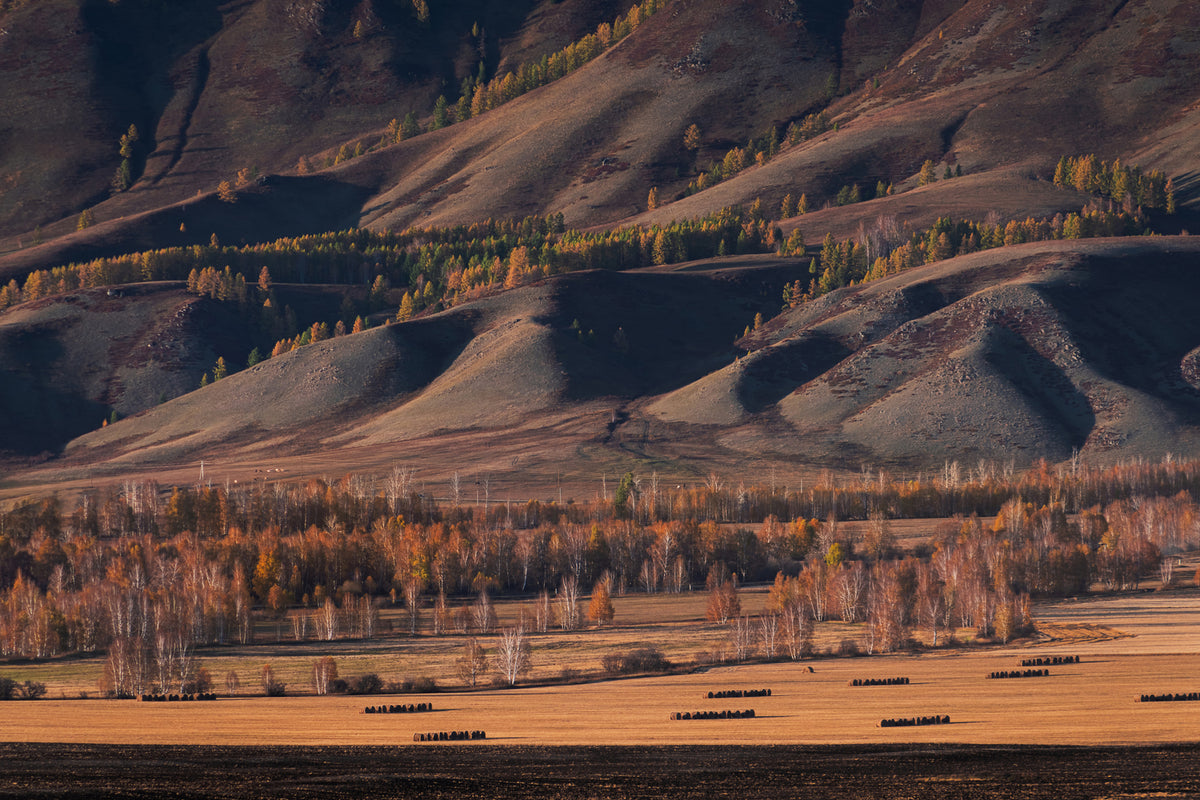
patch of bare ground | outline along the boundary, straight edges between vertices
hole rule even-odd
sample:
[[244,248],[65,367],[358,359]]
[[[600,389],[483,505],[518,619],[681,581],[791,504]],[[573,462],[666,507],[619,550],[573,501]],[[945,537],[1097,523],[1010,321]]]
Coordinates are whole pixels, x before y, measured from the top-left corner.
[[848,747],[738,746],[526,747],[517,745],[409,746],[398,747],[290,747],[206,748],[45,745],[0,746],[0,773],[14,797],[22,793],[119,792],[122,797],[239,798],[250,792],[261,798],[429,797],[450,800],[461,798],[559,798],[581,800],[598,797],[647,798],[806,798],[835,797],[857,800],[873,798],[972,800],[1001,797],[1007,800],[1130,800],[1144,796],[1180,800],[1200,791],[1196,746],[1129,748],[902,746]]

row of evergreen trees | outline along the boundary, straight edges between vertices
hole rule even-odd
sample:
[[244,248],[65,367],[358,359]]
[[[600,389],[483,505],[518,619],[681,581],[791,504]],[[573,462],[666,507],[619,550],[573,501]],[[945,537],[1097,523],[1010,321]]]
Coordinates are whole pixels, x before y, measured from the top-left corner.
[[864,227],[857,237],[838,242],[829,234],[825,238],[819,255],[810,260],[808,279],[799,278],[784,289],[784,308],[791,308],[841,287],[884,278],[914,267],[980,251],[1032,242],[1085,238],[1140,235],[1147,232],[1149,221],[1143,211],[1128,212],[1109,203],[1092,203],[1079,212],[1037,220],[1031,217],[1006,223],[963,220],[941,217],[928,229],[911,231],[903,228],[890,218],[880,219],[871,227]]
[[1124,205],[1127,211],[1132,212],[1134,208],[1163,210],[1170,215],[1176,212],[1175,187],[1172,179],[1159,170],[1146,172],[1136,165],[1123,165],[1119,158],[1110,163],[1100,160],[1094,153],[1075,157],[1062,157],[1056,166],[1053,181],[1056,186],[1068,187],[1107,198]]

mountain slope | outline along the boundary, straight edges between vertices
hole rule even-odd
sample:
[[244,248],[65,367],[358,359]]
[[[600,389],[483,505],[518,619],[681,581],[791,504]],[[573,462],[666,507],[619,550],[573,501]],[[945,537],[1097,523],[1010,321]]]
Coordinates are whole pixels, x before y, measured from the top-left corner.
[[308,345],[72,441],[66,450],[67,459],[144,464],[271,449],[281,454],[322,448],[385,444],[456,430],[477,431],[480,436],[530,421],[577,413],[575,406],[611,407],[694,379],[734,358],[734,342],[746,321],[773,307],[786,271],[770,262],[726,275],[693,272],[628,274],[604,272],[578,273],[498,295],[432,316]]
[[[204,44],[158,59],[178,72],[137,185],[95,207],[96,229],[73,232],[79,198],[61,205],[68,219],[26,214],[6,225],[24,246],[0,259],[0,272],[12,273],[90,254],[206,240],[214,232],[227,243],[356,225],[383,228],[562,212],[573,226],[691,217],[761,197],[771,206],[789,191],[818,203],[849,183],[909,185],[924,159],[963,167],[969,174],[986,175],[1017,165],[1047,174],[1060,155],[1090,152],[1170,168],[1187,200],[1200,162],[1196,144],[1200,10],[1183,1],[1027,3],[1017,8],[982,2],[856,3],[839,11],[826,4],[747,3],[735,14],[713,0],[670,4],[610,51],[566,77],[476,118],[357,157],[313,176],[301,175],[248,190],[245,209],[214,201],[216,185],[242,168],[292,175],[302,154],[318,169],[339,143],[375,145],[387,119],[432,106],[433,75],[448,83],[464,66],[424,55],[407,20],[380,15],[376,33],[360,41],[330,28],[319,34],[295,20],[269,38],[265,3],[223,7],[219,30]],[[821,108],[832,85],[844,93],[827,110],[837,128],[696,195],[682,197],[690,177],[748,137]],[[511,51],[504,64],[557,47],[564,29],[581,32],[608,7],[576,2],[571,12],[511,5],[494,28],[521,32],[497,41]],[[463,2],[440,11],[434,54],[454,51],[445,40],[478,10]],[[189,113],[170,110],[183,102],[196,48],[208,53],[208,75]],[[119,163],[114,144],[124,125],[110,124],[111,162],[85,181],[95,198]],[[7,154],[17,176],[29,174],[21,145],[36,134],[11,132]],[[683,130],[699,122],[703,140],[695,153],[683,147]],[[660,186],[661,208],[641,217],[651,186]],[[28,247],[37,220],[47,245]],[[399,65],[424,58],[425,68],[405,72]],[[24,192],[15,186],[8,193],[22,209]],[[1160,135],[1179,146],[1156,147]],[[25,28],[14,24],[10,42]]]
[[390,469],[396,463],[414,465],[435,481],[455,473],[504,475],[532,486],[630,469],[677,478],[730,470],[791,472],[805,465],[931,469],[947,461],[1027,464],[1038,458],[1094,461],[1195,451],[1200,445],[1200,329],[1190,303],[1200,281],[1200,243],[1189,236],[1025,244],[961,257],[833,293],[780,315],[733,346],[741,321],[769,307],[776,290],[802,265],[763,258],[687,265],[666,272],[572,274],[468,304],[438,315],[310,345],[73,440],[60,461],[20,478],[34,484],[48,475],[179,474],[204,459],[243,479],[281,463],[293,473]]
[[[279,288],[313,312],[268,340],[262,324],[170,286],[72,292],[0,310],[0,452],[49,459],[40,476],[178,468],[219,455],[244,470],[281,458],[308,472],[420,461],[447,475],[459,465],[520,471],[543,483],[565,468],[579,475],[636,467],[683,475],[746,464],[930,467],[954,459],[1118,458],[1196,449],[1200,347],[1191,307],[1198,255],[1190,237],[1054,242],[979,252],[830,294],[779,315],[783,285],[821,275],[812,253],[824,235],[865,241],[876,229],[919,230],[944,217],[1007,222],[1123,205],[1049,181],[1060,156],[1089,153],[1167,174],[1179,212],[1150,211],[1151,229],[1170,234],[1200,229],[1200,9],[1190,0],[1034,0],[1016,5],[979,0],[755,0],[732,7],[716,0],[665,0],[610,48],[556,80],[432,131],[434,97],[455,103],[462,88],[539,61],[630,10],[616,0],[391,2],[383,0],[191,0],[41,0],[0,14],[0,128],[0,276],[4,281],[74,260],[210,242],[234,245],[357,227],[381,231],[537,216],[589,231],[666,224],[760,201],[770,235],[803,232],[807,257],[741,256],[629,273],[568,274],[501,292],[508,244],[482,245],[473,264],[416,259],[440,234],[421,229],[391,253],[391,268],[358,250],[330,278],[362,284]],[[492,275],[443,312],[302,348],[193,392],[218,355],[244,362],[251,344],[291,338],[314,320],[349,324],[356,313],[395,318],[401,296],[436,282],[439,299],[453,270]],[[128,191],[111,192],[120,135],[137,124]],[[411,110],[426,131],[404,139],[387,130]],[[629,234],[649,264],[655,231]],[[781,215],[786,196],[806,198],[809,213]],[[853,184],[870,200],[838,205]],[[303,247],[287,267],[305,281]],[[719,251],[742,252],[736,228]],[[111,410],[129,419],[95,430]],[[758,312],[769,322],[741,339]],[[254,249],[235,254],[255,273]],[[762,158],[737,152],[753,139]],[[929,162],[938,181],[917,178]],[[85,208],[95,223],[76,230]]]
[[727,445],[852,466],[857,462],[936,466],[941,458],[1027,463],[1041,456],[1057,462],[1076,452],[1097,461],[1115,454],[1154,457],[1173,450],[1191,452],[1200,442],[1200,396],[1194,384],[1194,350],[1200,339],[1200,326],[1183,298],[1199,287],[1200,244],[1190,238],[1031,244],[966,256],[832,294],[776,318],[753,338],[753,351],[734,365],[650,403],[648,413],[665,422],[723,426]]

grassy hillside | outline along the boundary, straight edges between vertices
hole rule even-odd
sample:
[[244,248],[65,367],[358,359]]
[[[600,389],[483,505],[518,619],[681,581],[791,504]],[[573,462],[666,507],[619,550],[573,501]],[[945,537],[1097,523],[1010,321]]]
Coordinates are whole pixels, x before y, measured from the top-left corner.
[[[219,451],[236,462],[322,452],[328,465],[419,458],[443,473],[462,463],[530,464],[535,484],[641,464],[689,476],[766,459],[791,470],[818,464],[938,465],[948,457],[1014,459],[1151,455],[1196,444],[1190,354],[1198,345],[1185,308],[1195,247],[1179,241],[1046,243],[969,255],[830,293],[877,274],[870,261],[946,218],[1004,228],[1013,219],[1060,236],[1073,215],[1118,220],[1123,232],[1178,233],[1198,227],[1200,10],[1184,0],[1044,2],[748,2],[735,9],[714,0],[411,3],[257,0],[243,3],[46,0],[0,11],[0,96],[17,112],[0,121],[0,306],[2,451],[25,458],[64,452],[77,475],[95,463],[180,465]],[[269,264],[291,300],[252,295],[238,307],[159,286],[108,294],[109,282],[185,278],[188,259],[197,269],[230,267],[250,285]],[[1089,153],[1158,175],[1160,199],[1052,179],[1060,158]],[[417,318],[398,326],[297,349],[197,392],[219,356],[235,369],[322,324],[406,318],[405,296]],[[826,234],[872,255],[826,286],[819,244]],[[1089,317],[1096,306],[1121,323],[1118,341]],[[27,274],[72,266],[30,293]],[[488,232],[461,226],[527,218]],[[655,265],[653,273],[583,272]]]

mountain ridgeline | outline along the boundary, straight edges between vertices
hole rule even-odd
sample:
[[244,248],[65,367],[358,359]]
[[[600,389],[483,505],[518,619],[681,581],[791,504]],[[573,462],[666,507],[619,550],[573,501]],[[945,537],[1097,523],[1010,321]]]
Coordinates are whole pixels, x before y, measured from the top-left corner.
[[1185,1],[1030,3],[1015,8],[974,0],[850,2],[671,0],[484,3],[471,0],[192,0],[10,0],[0,6],[0,145],[0,446],[19,487],[176,469],[219,457],[232,475],[252,475],[281,460],[300,473],[417,463],[432,475],[505,473],[530,487],[591,484],[596,475],[656,471],[684,481],[727,471],[940,467],[949,461],[1109,460],[1193,451],[1200,442],[1200,330],[1189,310],[1200,247],[1187,233],[1200,227],[1200,9]]

